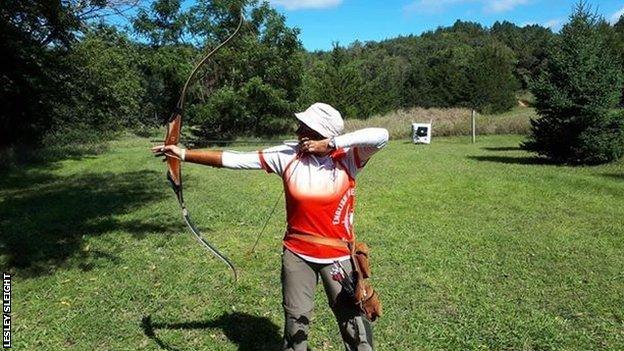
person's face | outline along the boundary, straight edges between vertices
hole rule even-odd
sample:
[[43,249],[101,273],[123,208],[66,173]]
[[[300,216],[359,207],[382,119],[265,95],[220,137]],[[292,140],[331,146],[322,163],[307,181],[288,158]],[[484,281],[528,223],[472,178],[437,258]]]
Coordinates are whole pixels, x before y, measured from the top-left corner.
[[308,126],[301,122],[299,122],[299,125],[296,131],[296,135],[297,135],[299,141],[301,141],[305,139],[312,140],[322,140],[326,138],[324,137],[317,132],[310,128]]

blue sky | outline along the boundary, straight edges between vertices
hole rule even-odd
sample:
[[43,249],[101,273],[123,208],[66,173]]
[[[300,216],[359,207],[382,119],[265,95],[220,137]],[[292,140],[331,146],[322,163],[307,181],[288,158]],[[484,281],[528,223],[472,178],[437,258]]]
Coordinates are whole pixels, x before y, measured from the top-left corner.
[[[578,0],[383,0],[268,0],[272,5],[286,17],[288,26],[301,28],[300,39],[307,50],[326,50],[331,48],[333,42],[337,41],[342,45],[347,45],[356,40],[365,41],[377,41],[402,35],[417,34],[442,26],[452,25],[457,19],[476,22],[489,26],[498,20],[506,20],[520,25],[538,24],[558,30],[567,20]],[[615,21],[624,11],[624,0],[588,0],[593,9],[608,20]]]

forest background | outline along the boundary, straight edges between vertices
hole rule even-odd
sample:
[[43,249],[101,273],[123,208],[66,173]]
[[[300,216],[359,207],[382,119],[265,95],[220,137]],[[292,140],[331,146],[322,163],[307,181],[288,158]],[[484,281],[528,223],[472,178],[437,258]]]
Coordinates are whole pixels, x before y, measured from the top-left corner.
[[[42,146],[83,145],[108,139],[119,132],[128,131],[145,136],[161,125],[173,110],[182,86],[194,63],[231,33],[237,25],[238,14],[230,8],[244,5],[245,20],[240,34],[201,71],[188,99],[185,122],[193,126],[186,138],[230,140],[245,137],[266,138],[291,133],[293,124],[292,113],[318,101],[328,102],[341,111],[347,120],[355,121],[401,109],[441,107],[466,107],[484,113],[507,112],[515,106],[531,104],[530,86],[547,64],[547,53],[557,42],[558,33],[538,25],[518,26],[509,22],[496,22],[490,27],[462,21],[417,35],[409,35],[377,42],[355,42],[345,46],[335,42],[332,50],[307,52],[298,37],[300,30],[285,25],[285,18],[268,4],[255,1],[200,0],[188,7],[181,6],[181,0],[157,0],[136,8],[136,0],[111,1],[59,1],[39,2],[5,1],[0,7],[2,13],[1,44],[5,55],[1,78],[0,147],[4,164],[30,157],[31,150]],[[624,18],[612,24],[600,18],[596,24],[621,69],[624,64]],[[122,12],[134,7],[127,28],[106,21],[108,15]]]

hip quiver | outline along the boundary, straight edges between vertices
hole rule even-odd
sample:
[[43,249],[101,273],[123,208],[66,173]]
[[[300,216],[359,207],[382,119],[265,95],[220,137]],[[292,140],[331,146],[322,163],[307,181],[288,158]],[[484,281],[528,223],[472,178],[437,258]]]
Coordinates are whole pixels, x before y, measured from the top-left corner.
[[363,312],[370,321],[374,321],[382,315],[382,307],[377,293],[371,285],[368,279],[371,275],[369,260],[369,248],[364,242],[355,242],[355,244],[349,244],[351,255],[355,285],[355,303],[359,309]]

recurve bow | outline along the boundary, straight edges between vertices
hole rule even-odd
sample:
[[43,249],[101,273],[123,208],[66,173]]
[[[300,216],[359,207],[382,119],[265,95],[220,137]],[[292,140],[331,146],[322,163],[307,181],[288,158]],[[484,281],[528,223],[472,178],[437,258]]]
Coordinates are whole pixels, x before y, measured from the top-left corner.
[[[237,272],[235,267],[228,257],[219,252],[215,246],[206,240],[191,219],[183,197],[183,190],[181,166],[181,160],[175,156],[170,154],[165,154],[168,168],[167,177],[175,194],[181,208],[184,220],[197,240],[209,251],[229,266],[232,271],[235,283],[237,279]],[[171,115],[167,122],[167,130],[165,140],[165,145],[177,145],[180,141],[180,135],[184,110],[184,106],[187,90],[200,68],[207,62],[209,58],[236,36],[240,29],[243,23],[243,14],[242,9],[239,14],[240,18],[236,29],[230,36],[213,49],[196,64],[187,79],[183,87],[175,109]]]

